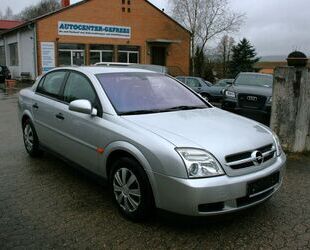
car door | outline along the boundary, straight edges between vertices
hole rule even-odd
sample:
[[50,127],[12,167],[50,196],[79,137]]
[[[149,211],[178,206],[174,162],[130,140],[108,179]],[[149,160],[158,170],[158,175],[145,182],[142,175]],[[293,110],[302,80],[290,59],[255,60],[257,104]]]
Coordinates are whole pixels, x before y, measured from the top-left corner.
[[[94,172],[98,169],[98,163],[100,151],[103,139],[99,136],[101,129],[99,124],[101,123],[102,109],[100,102],[91,81],[82,73],[75,71],[70,71],[63,90],[63,102],[61,106],[59,106],[58,114],[62,116],[62,118],[58,123],[58,128],[62,133],[61,145],[59,145],[59,149],[62,151],[66,158]],[[84,99],[89,100],[98,111],[98,116],[93,116],[86,114],[76,112],[69,110],[69,103],[79,99]]]
[[67,72],[63,70],[59,70],[57,71],[53,71],[45,75],[41,80],[37,88],[32,101],[32,112],[34,120],[34,123],[39,140],[41,145],[45,146],[57,152],[61,137],[61,133],[58,129],[58,118],[56,117],[59,104],[62,105],[61,100],[60,94],[63,87],[64,82],[67,76]]

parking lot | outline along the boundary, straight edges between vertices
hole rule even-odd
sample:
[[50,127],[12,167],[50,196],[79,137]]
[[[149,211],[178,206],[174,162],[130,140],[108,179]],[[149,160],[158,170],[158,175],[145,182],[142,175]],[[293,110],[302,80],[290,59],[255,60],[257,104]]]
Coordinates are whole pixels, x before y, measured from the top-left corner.
[[106,187],[97,180],[68,165],[52,155],[46,154],[41,159],[31,159],[24,150],[20,125],[17,118],[17,95],[4,95],[0,91],[0,249],[19,248],[23,249],[62,248],[77,248],[100,249],[107,248],[164,249],[168,248],[213,249],[310,249],[310,156],[293,156],[289,157],[284,184],[280,192],[267,202],[257,207],[233,215],[207,218],[190,218],[159,212],[150,220],[141,224],[129,222],[121,217],[112,202],[112,198]]

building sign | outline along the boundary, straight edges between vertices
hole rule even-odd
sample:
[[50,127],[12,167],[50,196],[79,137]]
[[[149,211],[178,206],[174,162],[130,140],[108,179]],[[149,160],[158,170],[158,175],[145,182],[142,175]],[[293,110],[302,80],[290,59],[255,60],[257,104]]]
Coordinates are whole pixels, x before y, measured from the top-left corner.
[[59,35],[82,36],[99,37],[106,38],[113,38],[130,39],[131,35],[131,29],[130,27],[118,26],[104,25],[98,24],[80,23],[72,22],[67,22],[59,21],[58,24],[58,33]]
[[55,46],[54,42],[41,42],[41,49],[42,69],[42,73],[44,73],[54,68],[55,68]]

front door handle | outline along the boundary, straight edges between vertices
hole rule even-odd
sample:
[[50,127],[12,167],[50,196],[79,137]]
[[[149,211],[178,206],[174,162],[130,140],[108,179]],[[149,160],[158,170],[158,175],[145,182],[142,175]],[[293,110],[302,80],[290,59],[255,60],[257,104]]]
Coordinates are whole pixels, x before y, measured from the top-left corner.
[[31,106],[35,109],[38,109],[39,107],[37,103],[36,103]]
[[62,113],[60,113],[56,115],[56,118],[60,120],[64,120],[65,119]]

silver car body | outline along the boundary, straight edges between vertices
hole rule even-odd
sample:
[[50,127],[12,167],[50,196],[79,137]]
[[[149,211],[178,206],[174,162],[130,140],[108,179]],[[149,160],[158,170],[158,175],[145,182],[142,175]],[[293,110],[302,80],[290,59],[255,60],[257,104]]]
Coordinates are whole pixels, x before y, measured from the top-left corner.
[[[107,161],[113,152],[127,152],[139,161],[147,174],[153,193],[156,207],[181,214],[198,216],[224,213],[242,209],[260,203],[274,194],[279,188],[282,182],[286,157],[284,153],[277,157],[274,152],[269,160],[259,165],[246,168],[234,169],[226,160],[227,156],[256,150],[271,144],[270,150],[274,150],[275,141],[271,131],[266,127],[254,121],[230,113],[214,107],[206,109],[177,111],[173,112],[124,116],[118,116],[95,75],[100,73],[135,72],[149,72],[139,69],[104,67],[82,67],[78,68],[61,68],[67,70],[74,70],[82,73],[90,79],[102,105],[102,117],[88,115],[70,111],[67,104],[52,99],[36,93],[36,88],[40,79],[30,88],[21,91],[19,97],[19,117],[21,122],[25,116],[30,118],[34,125],[42,145],[72,161],[107,179]],[[218,161],[225,172],[223,176],[195,179],[189,179],[184,163],[180,156],[176,151],[175,147],[184,147],[204,149],[212,154]],[[278,183],[267,190],[262,191],[265,195],[241,204],[240,200],[247,196],[248,183],[270,175],[279,171],[280,178]],[[220,209],[213,211],[204,211],[198,208],[201,204],[223,204]],[[66,120],[56,119],[55,115],[62,113]],[[33,109],[34,102],[39,105],[39,109]],[[242,159],[251,163],[254,159]],[[99,148],[104,150],[98,153]]]

